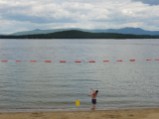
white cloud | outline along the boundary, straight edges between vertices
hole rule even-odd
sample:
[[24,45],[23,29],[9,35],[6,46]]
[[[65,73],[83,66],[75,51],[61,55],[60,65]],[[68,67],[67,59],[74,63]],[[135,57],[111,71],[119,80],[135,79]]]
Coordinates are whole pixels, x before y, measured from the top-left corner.
[[159,10],[159,6],[151,6],[147,4],[144,4],[142,0],[75,0],[37,0],[39,1],[31,0],[0,0],[0,24],[1,26],[0,33],[5,33],[14,32],[18,30],[30,30],[38,28],[48,29],[51,28],[64,28],[62,27],[69,28],[96,28],[100,29],[100,28],[104,29],[109,28],[134,27],[139,27],[154,30],[159,30],[158,21],[155,19],[159,19],[159,15],[157,13]]

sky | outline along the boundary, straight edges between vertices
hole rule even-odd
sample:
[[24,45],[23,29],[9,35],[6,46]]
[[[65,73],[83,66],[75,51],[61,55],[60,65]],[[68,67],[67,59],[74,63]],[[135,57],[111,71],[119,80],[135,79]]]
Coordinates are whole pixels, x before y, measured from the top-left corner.
[[0,0],[0,34],[8,34],[20,31],[25,31],[37,29],[50,29],[71,28],[94,29],[111,29],[111,28],[115,29],[127,27],[135,27],[141,28],[146,30],[159,31],[159,0]]

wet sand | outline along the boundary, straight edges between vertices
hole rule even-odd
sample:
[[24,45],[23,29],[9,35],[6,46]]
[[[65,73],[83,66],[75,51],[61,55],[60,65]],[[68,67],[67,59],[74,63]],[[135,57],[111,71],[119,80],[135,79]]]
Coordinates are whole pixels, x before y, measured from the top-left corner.
[[44,112],[6,112],[0,113],[0,119],[159,119],[159,108],[157,109],[129,109],[111,110],[107,110],[87,111],[62,111]]

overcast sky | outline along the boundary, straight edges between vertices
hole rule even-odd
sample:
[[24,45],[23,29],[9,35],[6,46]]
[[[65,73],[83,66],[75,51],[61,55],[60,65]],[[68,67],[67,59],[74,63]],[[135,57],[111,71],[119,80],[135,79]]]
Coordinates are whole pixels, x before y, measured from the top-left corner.
[[7,33],[11,33],[19,31],[38,29],[45,29],[68,28],[73,28],[94,29],[107,29],[112,28],[135,27],[139,27],[148,30],[159,30],[159,0],[0,0],[0,34]]

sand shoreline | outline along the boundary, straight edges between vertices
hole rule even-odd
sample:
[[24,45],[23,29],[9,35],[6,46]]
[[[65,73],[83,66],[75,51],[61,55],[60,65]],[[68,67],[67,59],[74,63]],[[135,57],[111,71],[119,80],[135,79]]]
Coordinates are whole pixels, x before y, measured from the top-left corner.
[[[21,113],[26,112],[27,114],[27,112],[31,113],[32,112],[79,112],[92,111],[91,108],[50,108],[46,109],[0,109],[0,113],[19,113],[23,112]],[[94,111],[107,111],[120,110],[118,111],[122,110],[120,111],[125,110],[140,110],[159,109],[159,107],[135,107],[127,108],[129,107],[125,108],[124,107],[122,108],[98,108]]]
[[43,108],[37,109],[33,109],[35,108],[31,109],[27,108],[28,109],[18,109],[20,108],[16,109],[0,109],[0,113],[19,113],[23,112],[21,113],[26,112],[27,114],[27,112],[31,113],[29,112],[81,112],[85,111],[83,112],[88,111],[112,111],[116,110],[120,111],[125,110],[159,110],[159,107],[132,107],[130,108],[96,108],[96,110],[91,110],[91,108],[55,108],[41,109]]
[[68,111],[70,110],[57,111],[59,110],[53,111],[42,111],[24,112],[0,112],[0,119],[159,119],[159,108],[138,108],[136,109],[119,109],[101,110],[92,111],[90,110],[74,110]]

